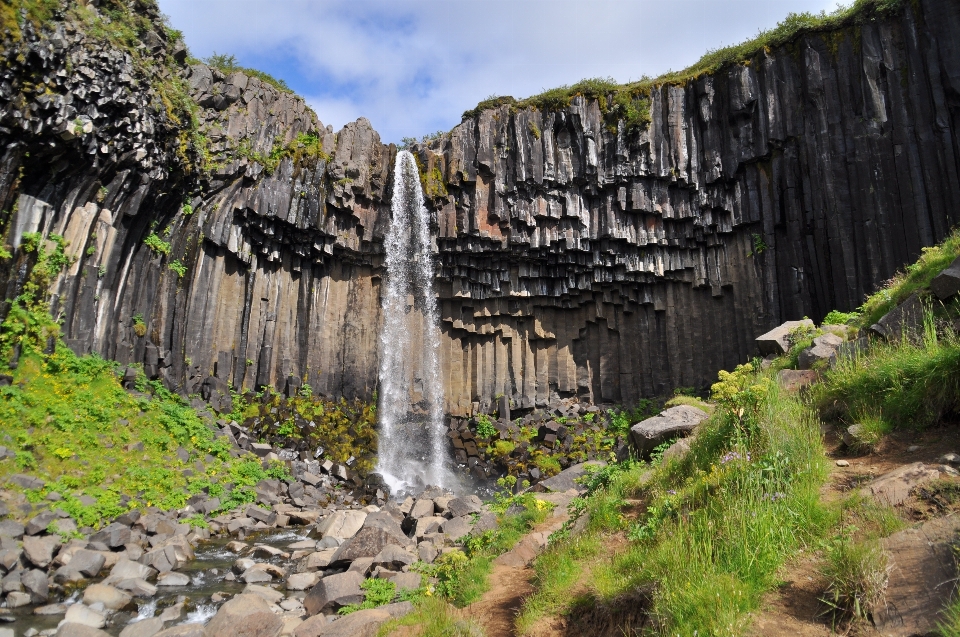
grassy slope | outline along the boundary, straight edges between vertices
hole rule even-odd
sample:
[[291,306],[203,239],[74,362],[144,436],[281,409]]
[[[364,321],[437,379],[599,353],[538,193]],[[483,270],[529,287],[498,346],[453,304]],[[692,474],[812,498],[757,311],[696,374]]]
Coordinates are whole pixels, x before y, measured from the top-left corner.
[[[603,608],[615,615],[620,599],[635,604],[640,591],[656,632],[673,635],[741,635],[765,592],[777,584],[779,570],[799,549],[815,550],[829,588],[822,593],[841,623],[861,619],[882,589],[886,563],[877,541],[905,525],[894,511],[854,495],[829,504],[821,502],[820,488],[826,476],[826,461],[820,438],[821,414],[839,425],[868,422],[867,413],[880,423],[874,433],[879,437],[895,428],[931,426],[946,414],[960,412],[960,343],[948,325],[960,312],[953,304],[929,310],[922,342],[877,343],[866,353],[824,372],[823,380],[807,398],[783,393],[773,379],[777,364],[764,373],[745,365],[732,373],[722,372],[712,392],[717,408],[701,428],[687,457],[653,466],[631,462],[610,468],[581,505],[590,517],[585,533],[558,541],[535,562],[537,592],[527,600],[517,623],[521,635],[546,616],[568,614],[572,622],[587,608]],[[960,244],[956,233],[939,246],[926,250],[922,258],[873,296],[849,320],[855,325],[868,325],[916,290],[922,294],[929,281],[958,255]],[[960,600],[948,615],[953,623],[943,633],[960,635]],[[627,497],[640,499],[642,512],[632,521],[625,517]],[[626,534],[627,548],[610,557],[603,547]]]

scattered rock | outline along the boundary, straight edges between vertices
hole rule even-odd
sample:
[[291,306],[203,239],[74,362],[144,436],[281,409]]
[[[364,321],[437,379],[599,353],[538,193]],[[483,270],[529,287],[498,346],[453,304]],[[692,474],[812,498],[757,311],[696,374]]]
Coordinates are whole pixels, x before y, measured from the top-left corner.
[[163,629],[163,621],[158,617],[153,617],[126,626],[120,633],[119,637],[152,637],[158,633]]
[[801,370],[783,369],[778,374],[778,380],[781,387],[788,392],[796,392],[809,386],[815,383],[819,380],[819,372],[812,370]]
[[309,615],[334,611],[345,605],[363,602],[364,595],[360,585],[363,581],[363,576],[355,572],[348,571],[346,572],[325,577],[314,586],[303,600],[304,607]]
[[131,595],[112,586],[103,584],[93,584],[84,589],[83,602],[88,606],[98,603],[102,604],[104,608],[115,610],[120,610],[130,605],[132,601]]
[[805,327],[814,328],[813,320],[807,319],[796,321],[788,321],[758,337],[755,340],[761,355],[781,355],[787,353],[790,348],[789,338],[791,331],[799,327]]
[[103,614],[97,612],[82,604],[77,603],[69,606],[66,612],[64,621],[68,623],[76,623],[95,628],[103,628],[106,624],[106,620]]
[[260,596],[255,594],[243,593],[226,602],[206,627],[205,633],[207,637],[278,637],[283,626],[282,620],[271,611],[266,601]]
[[846,467],[850,466],[850,465],[849,461],[842,459],[840,459],[835,462],[836,466],[841,467]]
[[185,574],[174,572],[165,572],[160,575],[157,580],[157,587],[178,586],[186,586],[191,583],[191,579]]
[[641,455],[647,455],[657,446],[672,437],[689,435],[697,425],[708,416],[704,411],[688,405],[679,405],[665,410],[659,415],[640,422],[632,426],[630,432],[631,439],[636,448]]
[[938,479],[941,474],[938,470],[926,467],[923,463],[918,462],[900,467],[881,476],[868,483],[862,490],[863,494],[873,497],[878,503],[889,506],[897,506],[903,504],[913,489],[926,482]]

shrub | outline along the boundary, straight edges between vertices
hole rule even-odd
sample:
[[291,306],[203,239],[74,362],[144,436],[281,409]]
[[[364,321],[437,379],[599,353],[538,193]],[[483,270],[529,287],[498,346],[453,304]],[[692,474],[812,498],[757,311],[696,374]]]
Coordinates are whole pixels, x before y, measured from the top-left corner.
[[147,328],[146,324],[145,324],[143,315],[140,313],[136,313],[132,318],[133,325],[133,329],[135,333],[138,337],[142,337],[146,334]]
[[187,271],[187,267],[179,260],[175,260],[168,265],[168,268],[176,274],[179,279],[184,277]]
[[171,244],[162,240],[156,233],[152,233],[144,240],[144,244],[152,250],[157,255],[168,255],[171,250]]
[[876,540],[854,540],[846,529],[841,529],[841,533],[828,548],[822,573],[829,583],[825,596],[821,599],[842,619],[867,619],[870,609],[881,597],[887,582],[887,556]]
[[498,434],[496,427],[495,428],[486,414],[481,414],[477,419],[478,421],[476,431],[477,436],[483,439],[489,439]]

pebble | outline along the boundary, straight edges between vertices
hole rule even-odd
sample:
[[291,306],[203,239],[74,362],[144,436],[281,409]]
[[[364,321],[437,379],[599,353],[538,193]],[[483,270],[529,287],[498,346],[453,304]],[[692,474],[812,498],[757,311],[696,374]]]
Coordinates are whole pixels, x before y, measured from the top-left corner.
[[956,465],[960,464],[960,455],[953,453],[947,453],[940,457],[939,462],[945,464]]
[[841,467],[846,467],[850,466],[850,465],[849,461],[840,459],[842,460],[836,460],[836,466]]
[[917,451],[921,448],[920,447],[919,445],[912,445],[907,448],[907,453],[912,453]]

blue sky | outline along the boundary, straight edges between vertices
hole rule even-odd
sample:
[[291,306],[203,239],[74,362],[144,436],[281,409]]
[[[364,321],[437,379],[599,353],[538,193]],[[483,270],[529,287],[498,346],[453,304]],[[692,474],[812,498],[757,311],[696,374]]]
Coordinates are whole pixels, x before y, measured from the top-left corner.
[[312,106],[323,123],[338,128],[362,116],[368,118],[386,143],[450,128],[460,122],[461,113],[490,95],[511,95],[520,98],[588,77],[612,77],[621,83],[689,66],[708,50],[742,41],[774,25],[791,12],[834,10],[836,0],[186,0],[158,0],[174,27],[182,30],[193,55],[202,58],[214,52],[234,54],[242,66],[258,68],[284,80]]

